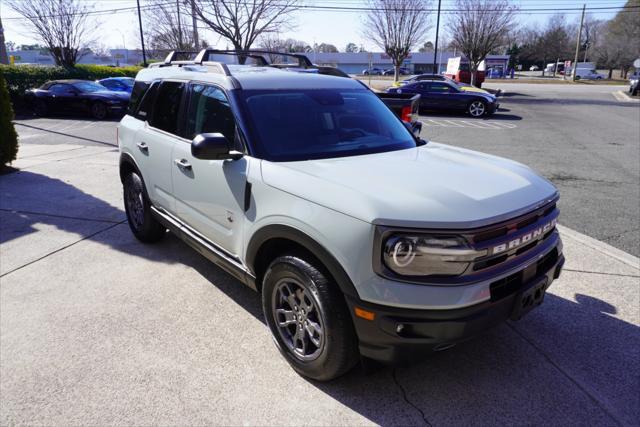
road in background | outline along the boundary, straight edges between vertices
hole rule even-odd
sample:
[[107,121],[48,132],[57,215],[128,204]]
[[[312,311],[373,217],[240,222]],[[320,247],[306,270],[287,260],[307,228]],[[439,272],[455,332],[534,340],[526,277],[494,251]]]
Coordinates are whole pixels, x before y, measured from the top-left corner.
[[530,166],[552,181],[561,191],[561,223],[583,233],[605,242],[636,256],[640,255],[640,146],[640,104],[632,102],[620,102],[613,96],[613,92],[626,89],[622,86],[510,84],[501,85],[490,83],[487,88],[501,88],[505,94],[500,98],[501,110],[490,118],[476,120],[464,115],[425,114],[421,118],[424,124],[422,135],[426,139],[467,148],[513,159]]

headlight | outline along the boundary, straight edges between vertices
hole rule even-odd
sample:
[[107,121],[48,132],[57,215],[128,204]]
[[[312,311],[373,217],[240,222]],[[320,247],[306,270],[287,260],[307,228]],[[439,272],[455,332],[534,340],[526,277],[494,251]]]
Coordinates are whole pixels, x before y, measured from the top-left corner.
[[385,266],[398,275],[411,277],[436,275],[451,276],[459,275],[465,272],[472,260],[485,255],[488,251],[472,249],[464,238],[457,236],[442,236],[427,234],[403,234],[392,234],[383,241],[382,255]]

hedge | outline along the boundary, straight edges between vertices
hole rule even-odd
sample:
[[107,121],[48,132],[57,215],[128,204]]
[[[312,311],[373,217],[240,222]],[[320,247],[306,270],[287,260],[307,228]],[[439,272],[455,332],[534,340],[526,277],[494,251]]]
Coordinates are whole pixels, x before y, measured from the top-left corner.
[[16,132],[12,122],[13,118],[13,112],[9,98],[6,83],[4,77],[0,73],[0,171],[9,163],[16,159],[18,148],[18,141]]
[[47,81],[61,79],[72,79],[95,80],[110,77],[134,77],[141,68],[133,66],[127,67],[113,67],[97,65],[76,65],[74,68],[68,69],[61,67],[16,65],[14,66],[0,65],[0,74],[6,79],[10,97],[15,110],[25,108],[24,95],[27,90],[39,87]]

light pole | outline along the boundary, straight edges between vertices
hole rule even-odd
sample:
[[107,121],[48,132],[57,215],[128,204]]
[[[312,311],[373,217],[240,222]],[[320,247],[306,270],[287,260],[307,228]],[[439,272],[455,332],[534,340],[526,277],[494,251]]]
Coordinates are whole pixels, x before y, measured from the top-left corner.
[[441,0],[438,0],[437,22],[436,27],[436,33],[434,51],[433,69],[433,73],[439,74],[440,63],[439,65],[439,62],[437,66],[437,70],[436,72],[436,67],[438,48],[439,26],[440,17],[441,5]]
[[139,0],[136,0],[138,13],[138,17],[140,34],[141,43],[143,60],[144,67],[147,67],[146,54],[144,42],[141,13]]
[[120,34],[122,38],[122,45],[125,52],[125,62],[128,66],[128,51],[126,48],[125,40],[125,36],[123,32],[120,30],[116,29],[117,32],[120,33]]

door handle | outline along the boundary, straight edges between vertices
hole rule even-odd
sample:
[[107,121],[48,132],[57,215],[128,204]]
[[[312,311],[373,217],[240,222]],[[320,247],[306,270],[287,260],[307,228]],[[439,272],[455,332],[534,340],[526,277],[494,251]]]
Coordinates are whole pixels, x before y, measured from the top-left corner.
[[174,162],[179,168],[189,170],[193,167],[192,166],[186,159],[175,159]]
[[148,151],[148,144],[144,142],[139,142],[136,144],[138,148],[142,151]]

